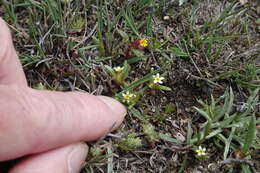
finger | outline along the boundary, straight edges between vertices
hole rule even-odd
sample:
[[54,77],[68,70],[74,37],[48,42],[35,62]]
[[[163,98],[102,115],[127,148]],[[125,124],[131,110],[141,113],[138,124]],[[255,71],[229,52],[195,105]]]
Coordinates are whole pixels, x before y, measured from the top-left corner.
[[66,93],[50,91],[39,91],[26,87],[19,87],[16,85],[8,86],[2,85],[0,88],[0,144],[0,161],[8,160],[29,154],[41,152],[80,141],[88,141],[95,140],[107,134],[108,130],[114,129],[120,125],[126,113],[124,106],[115,100],[111,98],[100,96],[99,97],[84,93],[74,92],[68,92]]
[[73,144],[60,148],[56,149],[43,153],[30,156],[20,162],[11,169],[9,173],[46,173],[50,172],[57,173],[79,173],[81,168],[85,161],[88,151],[88,147],[86,144],[82,143],[76,143],[78,144]]
[[4,21],[0,18],[0,84],[16,84],[27,85],[26,79],[20,62],[17,55],[13,45],[11,35],[8,27]]

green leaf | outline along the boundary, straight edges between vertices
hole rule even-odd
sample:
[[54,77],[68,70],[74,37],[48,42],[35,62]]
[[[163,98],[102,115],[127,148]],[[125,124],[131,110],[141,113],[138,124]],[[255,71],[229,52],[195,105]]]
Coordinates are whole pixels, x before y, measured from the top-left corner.
[[254,141],[256,137],[256,119],[254,115],[252,115],[251,120],[248,126],[248,131],[245,138],[245,142],[242,148],[242,154],[245,156],[248,152],[250,148],[250,147]]
[[151,5],[154,0],[139,0],[137,4],[138,5],[138,9],[139,11],[142,10],[147,7]]
[[112,77],[115,76],[115,72],[114,69],[107,65],[104,65],[105,69],[110,73]]
[[239,68],[238,70],[234,70],[222,73],[217,76],[217,78],[224,79],[226,79],[237,75],[241,70]]
[[93,48],[97,48],[99,46],[95,45],[88,45],[90,46],[86,46],[78,49],[80,51],[88,50]]
[[115,95],[116,97],[122,94],[123,92],[131,90],[136,87],[143,83],[144,83],[150,80],[152,76],[153,75],[159,72],[160,72],[160,70],[156,70],[152,72],[151,72],[142,78],[133,82],[129,85],[124,88],[124,90],[119,93],[118,93]]
[[207,107],[207,104],[201,100],[197,100],[199,104],[200,104],[204,107]]
[[174,113],[172,112],[176,110],[176,105],[172,104],[168,104],[169,105],[166,105],[164,112],[167,114],[169,114]]
[[186,139],[187,143],[187,144],[191,144],[191,139],[193,132],[193,130],[191,126],[191,121],[188,121],[187,135],[187,141]]
[[205,126],[203,133],[203,135],[202,140],[203,140],[209,135],[211,127],[211,123],[212,125],[211,121],[208,120],[208,121]]
[[132,49],[132,51],[134,55],[135,56],[140,57],[144,56],[144,51],[143,51],[136,49]]
[[196,111],[200,113],[203,117],[210,121],[211,121],[211,117],[207,114],[209,113],[207,113],[203,110],[196,107],[193,107]]
[[226,140],[225,145],[224,154],[223,155],[225,161],[227,158],[227,156],[229,152],[230,144],[233,138],[236,128],[237,127],[233,127],[231,130],[231,132],[228,139]]
[[235,119],[236,117],[237,119],[238,114],[236,113],[227,118],[222,121],[219,122],[218,120],[217,122],[212,124],[212,128],[227,128]]
[[128,110],[136,117],[140,120],[146,122],[148,122],[144,116],[136,109],[132,107],[132,108]]
[[175,56],[180,57],[190,57],[190,55],[179,48],[177,47],[173,47],[172,46],[171,51]]
[[221,133],[222,132],[222,128],[221,130],[220,128],[216,130],[211,132],[207,137],[206,135],[206,139],[209,139]]
[[[215,136],[220,134],[222,131],[220,128],[218,129],[213,131],[207,136],[206,136],[205,140],[206,138],[206,140],[211,138]],[[197,133],[194,138],[190,140],[190,143],[193,144],[201,140],[201,133]],[[203,142],[202,140],[201,142]]]
[[171,91],[171,88],[166,86],[160,85],[159,84],[159,89],[162,90],[167,91]]
[[127,33],[119,29],[117,29],[117,31],[123,39],[124,41],[128,41],[129,39],[129,37]]
[[245,173],[252,173],[248,164],[242,163],[241,168],[242,166],[242,172]]
[[131,68],[129,64],[128,65],[127,61],[124,61],[123,68],[124,66],[123,73],[123,80],[127,78],[129,76],[130,68]]
[[232,88],[231,89],[230,87],[229,92],[226,90],[224,95],[225,97],[225,101],[222,109],[221,110],[214,119],[213,121],[217,121],[222,117],[225,115],[229,115],[230,112],[232,108],[234,99],[234,96]]
[[253,92],[248,99],[246,103],[247,106],[248,104],[248,109],[246,109],[246,111],[241,114],[240,117],[242,117],[246,116],[252,112],[252,107],[256,106],[257,102],[258,104],[259,93],[259,89],[254,90]]
[[231,111],[233,105],[234,97],[233,91],[231,87],[230,88],[229,92],[230,90],[229,95],[229,99],[226,105],[224,105],[226,109],[226,110],[225,114],[229,114]]
[[132,30],[135,35],[136,33],[136,36],[140,37],[140,34],[139,34],[133,18],[132,11],[130,7],[125,9],[128,11],[123,10],[125,11],[123,11],[123,16],[125,19],[126,23]]
[[177,144],[181,144],[182,142],[167,135],[160,133],[159,136],[162,140],[173,143]]

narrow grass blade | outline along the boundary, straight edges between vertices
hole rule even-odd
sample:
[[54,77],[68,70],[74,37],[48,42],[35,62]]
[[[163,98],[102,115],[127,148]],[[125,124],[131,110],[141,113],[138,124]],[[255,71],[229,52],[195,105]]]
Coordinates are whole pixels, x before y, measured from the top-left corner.
[[187,144],[190,144],[193,133],[193,130],[191,126],[191,121],[188,121],[187,134],[187,139],[186,137]]
[[123,13],[123,15],[127,24],[132,30],[133,32],[136,36],[140,37],[140,35],[135,24],[132,14],[131,8],[127,8],[127,11],[124,10]]
[[208,113],[203,110],[196,107],[192,107],[205,118],[210,121],[212,121],[211,117],[208,115]]
[[132,108],[128,110],[136,117],[140,120],[146,122],[148,122],[144,116],[136,109],[132,107]]
[[190,55],[189,54],[185,52],[181,49],[177,47],[173,47],[172,46],[171,51],[175,56],[180,57],[190,57]]
[[150,80],[152,76],[153,75],[159,72],[161,70],[156,70],[152,72],[151,72],[142,78],[136,81],[135,81],[129,85],[124,88],[124,90],[117,94],[115,95],[117,96],[121,94],[126,91],[130,90],[136,87],[141,84],[146,82]]
[[113,168],[113,154],[112,150],[110,146],[108,146],[107,150],[107,154],[111,157],[108,157],[108,161],[106,162],[108,162],[107,167],[107,173],[114,173]]

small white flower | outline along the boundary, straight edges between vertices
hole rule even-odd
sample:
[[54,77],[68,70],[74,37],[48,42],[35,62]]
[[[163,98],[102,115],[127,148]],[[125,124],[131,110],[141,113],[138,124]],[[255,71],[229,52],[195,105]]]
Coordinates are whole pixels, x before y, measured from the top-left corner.
[[121,67],[120,66],[112,68],[117,72],[122,72],[124,68],[125,67]]
[[206,148],[202,148],[200,145],[199,148],[196,150],[197,156],[205,156],[206,154]]
[[128,91],[122,94],[122,95],[124,99],[125,102],[129,103],[130,102],[132,98],[136,97],[136,95],[131,93]]
[[159,84],[157,83],[161,84],[164,82],[162,80],[166,79],[164,77],[160,77],[160,74],[158,73],[155,75],[153,75],[153,83],[155,84]]
[[170,17],[169,16],[165,16],[164,15],[163,20],[170,20]]

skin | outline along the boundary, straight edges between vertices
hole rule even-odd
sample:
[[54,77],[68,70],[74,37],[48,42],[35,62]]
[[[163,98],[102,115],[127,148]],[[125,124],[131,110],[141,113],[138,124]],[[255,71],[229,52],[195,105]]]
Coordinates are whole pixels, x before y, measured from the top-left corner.
[[84,162],[87,155],[88,149],[87,145],[82,141],[91,141],[96,140],[104,136],[108,132],[117,128],[123,120],[126,114],[126,110],[122,104],[111,98],[103,96],[95,96],[87,93],[73,92],[38,91],[27,86],[27,82],[21,65],[13,45],[11,35],[8,27],[4,21],[0,17],[0,166],[6,162],[17,158],[21,158],[12,168],[9,173],[43,173],[47,172],[64,173],[74,173],[79,172],[81,167]]

